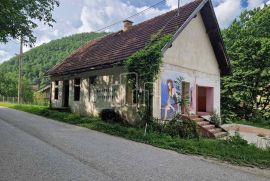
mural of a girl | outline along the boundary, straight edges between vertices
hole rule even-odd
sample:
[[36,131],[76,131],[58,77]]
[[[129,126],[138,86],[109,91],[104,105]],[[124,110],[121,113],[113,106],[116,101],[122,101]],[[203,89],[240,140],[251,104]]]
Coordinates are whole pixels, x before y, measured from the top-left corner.
[[167,102],[165,108],[164,119],[168,119],[173,117],[174,114],[179,112],[179,106],[177,102],[177,98],[176,89],[174,87],[173,81],[170,79],[168,79],[167,82],[167,89],[168,93]]

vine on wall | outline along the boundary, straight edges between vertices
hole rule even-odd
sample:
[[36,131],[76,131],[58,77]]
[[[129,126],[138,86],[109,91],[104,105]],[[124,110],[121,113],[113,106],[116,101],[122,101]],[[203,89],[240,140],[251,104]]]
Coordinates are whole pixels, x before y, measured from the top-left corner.
[[[148,83],[146,87],[143,86],[146,84],[144,83],[153,82],[157,79],[157,77],[160,72],[160,68],[162,64],[162,58],[163,56],[161,50],[164,47],[166,43],[170,41],[172,36],[170,35],[162,35],[161,37],[160,32],[152,36],[150,43],[149,43],[142,49],[138,51],[129,57],[124,63],[125,68],[129,72],[135,72],[137,73],[139,77],[138,86],[137,88],[143,89],[144,88],[148,91],[152,93],[153,85]],[[141,116],[144,121],[151,119],[151,110],[149,109],[149,105],[140,105],[139,108],[139,112],[141,112]],[[143,93],[140,90],[138,94],[139,98],[139,102],[141,102],[144,97]],[[129,81],[134,82],[134,77],[130,76],[129,78],[128,76]]]

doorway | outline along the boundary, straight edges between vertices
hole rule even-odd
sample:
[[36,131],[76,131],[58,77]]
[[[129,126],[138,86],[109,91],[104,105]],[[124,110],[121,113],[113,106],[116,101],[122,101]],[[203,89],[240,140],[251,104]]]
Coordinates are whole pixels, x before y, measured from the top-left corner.
[[63,86],[63,107],[69,107],[69,80],[65,80]]
[[214,100],[214,89],[213,87],[209,87],[197,86],[197,113],[200,114],[209,114],[213,113],[213,112],[214,106],[213,108]]
[[206,112],[206,87],[198,87],[198,112]]

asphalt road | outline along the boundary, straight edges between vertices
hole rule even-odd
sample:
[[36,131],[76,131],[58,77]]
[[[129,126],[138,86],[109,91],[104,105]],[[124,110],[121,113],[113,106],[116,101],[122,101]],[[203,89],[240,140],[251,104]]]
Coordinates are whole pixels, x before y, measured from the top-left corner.
[[269,170],[262,170],[251,168],[247,168],[237,167],[208,160],[198,157],[179,154],[172,151],[165,150],[108,135],[87,129],[66,124],[34,115],[10,109],[0,107],[0,181],[13,180],[37,181],[42,180],[64,181],[67,180],[115,180],[119,181],[124,180],[130,181],[137,180],[154,180],[152,181],[164,180],[168,181],[173,180],[181,181],[186,180],[190,181],[195,180],[205,181],[214,180],[241,180],[246,181],[269,180],[270,176]]

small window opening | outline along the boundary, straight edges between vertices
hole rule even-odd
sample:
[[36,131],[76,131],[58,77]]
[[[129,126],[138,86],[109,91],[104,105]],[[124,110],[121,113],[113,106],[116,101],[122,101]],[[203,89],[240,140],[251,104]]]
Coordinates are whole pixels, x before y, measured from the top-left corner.
[[76,78],[75,80],[74,78],[74,101],[79,101],[80,99],[80,78]]
[[59,81],[55,81],[54,95],[54,99],[57,100],[58,100],[59,90]]

